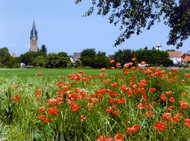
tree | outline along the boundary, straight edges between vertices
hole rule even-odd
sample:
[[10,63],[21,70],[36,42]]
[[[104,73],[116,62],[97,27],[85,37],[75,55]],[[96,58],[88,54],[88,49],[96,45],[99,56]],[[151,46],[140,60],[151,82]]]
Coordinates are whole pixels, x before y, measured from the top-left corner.
[[43,52],[39,51],[40,52],[28,52],[24,54],[21,54],[20,57],[20,61],[23,63],[25,63],[25,65],[31,65],[36,66],[35,58],[37,58],[39,56],[45,56],[47,55]]
[[[148,30],[154,25],[155,21],[160,22],[162,17],[165,24],[171,28],[169,34],[169,38],[167,44],[170,45],[176,45],[177,48],[181,47],[183,43],[190,35],[190,0],[178,0],[180,1],[172,0],[92,0],[92,5],[86,13],[85,16],[91,15],[96,7],[98,8],[97,14],[105,16],[105,15],[109,15],[109,23],[120,26],[121,33],[117,39],[114,45],[115,46],[119,45],[125,41],[125,39],[130,39],[131,35],[136,33],[138,35],[142,33],[142,29],[146,28]],[[83,0],[75,0],[76,5]]]
[[67,53],[65,52],[60,52],[57,54],[61,57],[69,57]]
[[7,47],[4,47],[0,49],[0,67],[5,67],[12,68],[14,64],[13,61],[13,57],[11,56]]
[[45,53],[46,55],[47,53],[47,49],[45,45],[43,44],[41,47],[40,51]]
[[127,63],[130,62],[133,57],[134,57],[133,53],[134,52],[128,49],[123,49],[125,50],[117,50],[119,51],[115,52],[114,57],[116,64],[117,62],[121,63],[122,66]]
[[91,66],[91,68],[94,64],[94,60],[96,56],[96,52],[95,49],[84,49],[81,53],[80,59],[82,63],[83,66]]
[[108,57],[107,57],[105,52],[98,52],[95,57],[93,61],[94,61],[94,62],[92,67],[97,68],[105,68],[103,67],[107,68],[109,65],[110,64],[109,61]]

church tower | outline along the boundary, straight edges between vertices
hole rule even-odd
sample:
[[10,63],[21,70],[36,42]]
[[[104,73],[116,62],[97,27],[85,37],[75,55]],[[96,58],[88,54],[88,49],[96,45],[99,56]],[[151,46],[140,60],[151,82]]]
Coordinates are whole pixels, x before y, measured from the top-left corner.
[[30,36],[30,50],[28,51],[33,52],[38,52],[38,43],[37,45],[38,38],[37,31],[35,25],[35,21],[33,21],[33,24]]

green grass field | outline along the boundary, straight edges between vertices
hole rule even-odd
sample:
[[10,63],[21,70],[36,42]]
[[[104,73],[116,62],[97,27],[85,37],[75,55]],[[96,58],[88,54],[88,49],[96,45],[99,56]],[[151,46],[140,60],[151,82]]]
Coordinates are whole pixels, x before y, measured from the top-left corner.
[[[179,70],[179,74],[174,70],[145,69],[143,70],[119,69],[112,70],[107,68],[103,73],[100,69],[81,69],[72,68],[70,69],[0,69],[0,113],[0,140],[21,141],[43,140],[68,141],[72,140],[81,141],[103,141],[107,139],[111,141],[128,140],[181,140],[188,141],[190,136],[190,110],[189,106],[190,102],[190,78],[183,76],[189,73],[189,70]],[[38,73],[43,73],[43,76],[38,76]],[[80,69],[85,72],[79,73]]]

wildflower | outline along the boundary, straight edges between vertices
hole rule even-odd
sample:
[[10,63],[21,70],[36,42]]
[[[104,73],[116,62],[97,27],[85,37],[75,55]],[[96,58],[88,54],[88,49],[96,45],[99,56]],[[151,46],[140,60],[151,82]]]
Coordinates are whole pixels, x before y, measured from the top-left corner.
[[45,120],[46,116],[44,115],[39,115],[39,119],[44,120]]
[[132,61],[135,61],[136,59],[136,57],[134,57],[133,56]]
[[184,96],[186,95],[186,94],[185,92],[180,95]]
[[171,95],[173,93],[170,91],[164,92],[168,95]]
[[43,73],[38,73],[38,75],[39,77],[43,75]]
[[96,98],[91,98],[91,100],[94,104],[99,102],[100,101]]
[[128,127],[126,133],[128,134],[132,134],[133,131],[135,133],[140,129],[141,125],[135,125],[133,126],[129,128]]
[[82,121],[86,119],[87,119],[87,117],[83,115],[80,115],[81,121]]
[[115,70],[115,67],[109,67],[113,70]]
[[143,62],[142,60],[141,65],[145,65],[146,64],[144,60]]
[[92,109],[93,107],[94,109],[93,103],[88,103],[87,106],[88,110]]
[[113,140],[112,136],[111,138],[108,138],[104,135],[100,135],[102,136],[98,137],[96,141],[113,141]]
[[118,67],[122,65],[120,63],[116,63],[116,67]]
[[77,73],[83,73],[85,72],[81,70]]
[[169,100],[172,102],[175,102],[175,98],[171,97]]
[[18,85],[13,85],[12,88],[18,88]]
[[71,106],[71,111],[78,111],[79,109],[78,103],[73,103]]
[[53,87],[53,85],[51,84],[49,84],[49,87]]
[[175,116],[171,118],[171,120],[173,123],[181,121],[180,120],[178,116]]
[[113,111],[111,107],[107,108],[106,106],[106,112],[111,113]]
[[51,106],[52,104],[52,106],[56,104],[57,104],[57,99],[49,99],[47,103],[48,106]]
[[156,92],[156,89],[154,88],[150,88],[150,92]]
[[157,123],[156,121],[154,128],[158,130],[162,131],[166,130],[164,129],[167,128],[167,127],[165,122],[158,121]]
[[184,119],[185,123],[185,125],[189,126],[187,127],[190,128],[190,119]]
[[119,110],[115,110],[117,111],[113,111],[113,113],[115,116],[119,116]]
[[107,69],[103,68],[102,67],[101,72],[103,72]]
[[163,94],[159,97],[164,101],[168,101],[168,98]]
[[179,100],[179,104],[182,106],[179,108],[184,109],[189,107],[189,106],[186,102],[180,101]]
[[12,98],[14,100],[18,102],[19,102],[20,98],[17,94],[16,96]]
[[51,121],[50,118],[47,118],[43,121],[46,122],[50,122]]
[[115,141],[125,141],[123,140],[122,139],[124,135],[122,134],[117,134],[114,138]]
[[168,108],[169,112],[173,107],[174,106],[168,106],[167,110]]
[[190,77],[190,74],[185,74],[186,77]]
[[46,109],[45,107],[39,107],[39,113],[43,113]]
[[113,87],[117,87],[117,83],[115,82],[116,83],[112,83],[111,86]]
[[110,60],[110,63],[114,63],[116,61],[114,60]]
[[64,77],[60,76],[59,75],[58,79],[62,79]]
[[143,115],[144,117],[148,116],[152,117],[154,115],[153,112],[154,111],[148,111],[144,114]]
[[145,104],[139,103],[137,107],[139,108],[137,109],[143,109],[147,108],[147,105]]
[[171,118],[171,113],[165,113],[161,116],[163,116],[162,120],[170,120]]
[[55,116],[53,115],[58,116],[58,114],[57,114],[59,111],[55,105],[54,107],[50,108],[49,107],[47,111],[50,115]]

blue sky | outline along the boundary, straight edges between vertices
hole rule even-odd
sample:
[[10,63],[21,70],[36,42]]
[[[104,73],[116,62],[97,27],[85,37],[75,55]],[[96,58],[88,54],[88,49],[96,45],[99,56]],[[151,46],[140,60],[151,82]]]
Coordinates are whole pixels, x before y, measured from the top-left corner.
[[[175,47],[166,45],[169,28],[161,23],[156,24],[149,30],[144,30],[142,34],[138,36],[134,35],[128,40],[127,40],[121,45],[117,47],[113,47],[115,40],[120,33],[119,29],[113,25],[109,24],[108,16],[104,17],[96,15],[96,13],[88,17],[84,18],[82,16],[88,9],[91,5],[90,0],[83,0],[83,2],[77,5],[73,2],[76,0],[7,0],[0,0],[0,47],[8,47],[11,53],[15,52],[17,56],[26,52],[29,51],[30,45],[30,32],[32,28],[33,19],[35,19],[37,31],[38,31],[38,45],[40,48],[42,44],[45,44],[49,53],[52,52],[58,53],[63,51],[69,53],[67,54],[72,56],[73,52],[80,52],[84,49],[89,48],[94,48],[98,51],[102,51],[109,55],[113,54],[120,49],[129,49],[136,50],[148,46],[150,50],[152,47],[157,45],[158,42],[160,42],[163,50],[170,49],[175,49]],[[184,46],[178,50],[186,53],[190,48],[190,38],[184,42]]]

